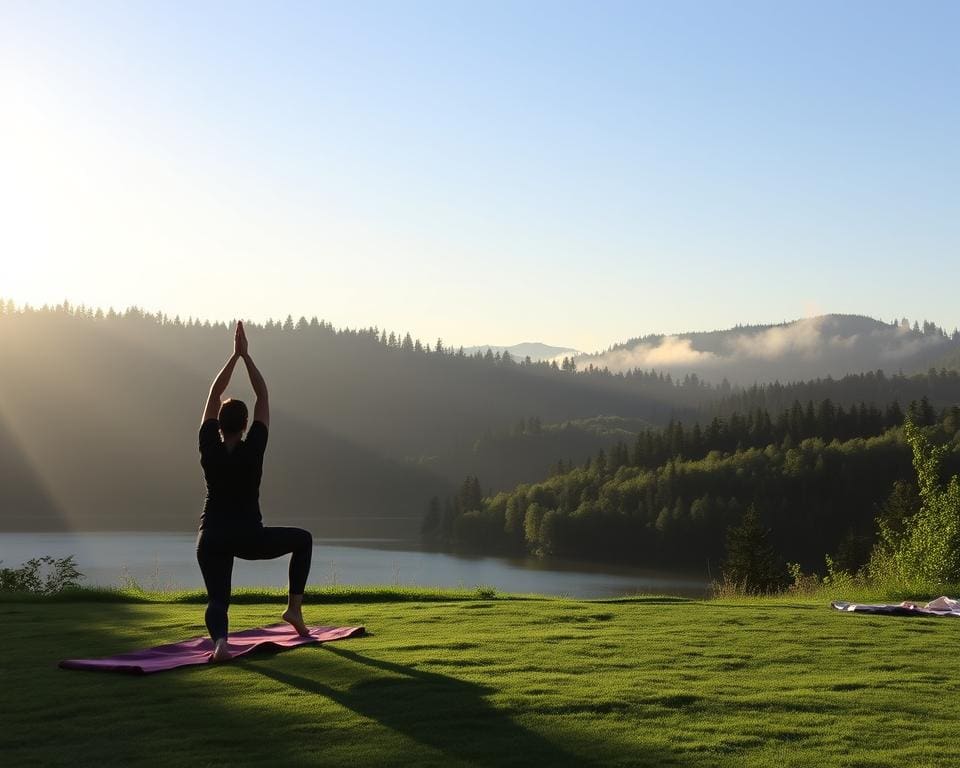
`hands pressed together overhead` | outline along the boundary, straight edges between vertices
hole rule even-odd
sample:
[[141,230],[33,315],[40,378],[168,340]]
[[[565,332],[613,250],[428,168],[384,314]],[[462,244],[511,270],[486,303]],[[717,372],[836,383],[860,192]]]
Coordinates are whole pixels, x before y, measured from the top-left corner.
[[224,366],[211,385],[203,415],[203,421],[217,417],[221,398],[229,383],[232,372],[237,360],[243,359],[253,388],[257,398],[254,410],[254,419],[262,422],[265,426],[269,426],[269,409],[267,389],[264,379],[249,354],[248,343],[242,321],[238,321],[235,332],[233,354]]
[[234,355],[237,357],[241,357],[246,358],[248,354],[248,343],[242,321],[238,321],[235,332],[234,343]]

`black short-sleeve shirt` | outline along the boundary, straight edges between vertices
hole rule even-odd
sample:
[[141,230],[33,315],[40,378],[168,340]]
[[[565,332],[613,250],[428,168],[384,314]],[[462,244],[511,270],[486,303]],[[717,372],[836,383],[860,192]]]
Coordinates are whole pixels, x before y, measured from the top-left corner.
[[262,520],[259,504],[259,490],[262,474],[262,467],[268,432],[266,425],[259,421],[253,421],[244,439],[228,452],[221,438],[218,419],[208,419],[201,426],[199,432],[199,448],[207,489],[206,498],[200,524],[200,529],[246,528],[262,526]]

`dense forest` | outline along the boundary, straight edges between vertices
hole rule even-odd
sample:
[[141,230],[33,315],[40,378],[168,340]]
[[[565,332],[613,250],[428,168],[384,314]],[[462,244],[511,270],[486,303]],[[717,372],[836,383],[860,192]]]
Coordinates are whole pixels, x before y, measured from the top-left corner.
[[[427,343],[385,329],[338,329],[317,317],[247,324],[252,352],[269,383],[273,414],[262,494],[265,518],[274,523],[310,523],[318,535],[416,536],[426,499],[436,498],[427,533],[433,544],[496,551],[532,551],[639,562],[682,561],[697,564],[714,557],[721,532],[749,501],[760,501],[786,556],[816,559],[850,533],[865,536],[875,508],[890,490],[876,485],[909,475],[909,460],[897,431],[906,411],[925,424],[938,419],[948,433],[955,417],[942,409],[960,401],[960,376],[954,371],[885,375],[881,370],[795,384],[761,383],[747,389],[648,369],[617,372],[573,360],[538,362],[490,352],[465,353],[438,340]],[[64,305],[38,309],[0,302],[0,529],[184,529],[195,526],[204,493],[195,444],[199,415],[210,380],[230,352],[231,324],[168,317],[133,308],[120,312]],[[250,399],[253,393],[239,371],[227,394]],[[473,478],[466,503],[460,483],[466,474]],[[796,521],[816,520],[816,530]]]
[[[484,478],[485,488],[500,490],[547,475],[559,462],[577,463],[603,449],[608,451],[619,442],[638,447],[655,467],[675,455],[685,458],[702,458],[711,450],[733,451],[745,447],[764,447],[772,442],[780,443],[788,436],[794,444],[809,437],[846,440],[856,436],[875,436],[902,421],[900,402],[914,403],[924,414],[912,414],[925,423],[929,413],[960,401],[960,371],[932,370],[926,374],[886,376],[880,371],[789,385],[756,385],[746,390],[737,390],[705,403],[696,413],[677,409],[665,427],[647,425],[641,420],[609,416],[544,425],[538,417],[523,418],[510,428],[486,431],[474,445],[471,473]],[[873,403],[888,402],[882,410]]]
[[900,518],[916,500],[908,491],[913,473],[910,450],[904,442],[902,428],[905,417],[926,428],[935,439],[952,447],[945,468],[950,472],[960,471],[960,406],[936,410],[925,397],[901,409],[896,401],[882,409],[865,403],[846,409],[827,399],[804,406],[798,402],[774,415],[762,409],[686,428],[678,421],[661,430],[645,429],[629,444],[621,440],[579,466],[559,461],[551,477],[534,484],[521,484],[511,490],[484,496],[478,478],[470,475],[451,499],[431,498],[423,523],[423,537],[437,545],[490,552],[543,554],[654,565],[717,566],[723,558],[726,532],[739,522],[751,504],[771,531],[773,544],[783,558],[810,568],[822,566],[825,553],[851,568],[864,564],[872,544],[876,517],[890,503],[900,504]]
[[[655,423],[665,422],[676,409],[694,409],[715,391],[693,380],[677,382],[654,372],[573,371],[573,365],[528,361],[491,353],[466,354],[441,342],[423,343],[404,334],[377,329],[338,329],[320,319],[247,324],[251,349],[270,386],[273,418],[263,489],[265,513],[274,522],[323,521],[329,531],[353,535],[415,535],[424,496],[447,493],[474,464],[473,446],[486,429],[502,429],[533,413],[546,422],[562,422],[611,413]],[[65,304],[35,309],[0,300],[0,527],[32,530],[63,527],[179,530],[194,524],[202,499],[202,480],[197,463],[195,430],[210,381],[231,351],[231,324],[166,317],[131,308],[121,313]],[[236,374],[227,394],[249,399],[253,395],[242,373]]]
[[542,478],[556,468],[559,456],[570,461],[581,461],[603,449],[608,449],[620,441],[631,441],[643,430],[650,428],[649,422],[642,419],[605,416],[546,424],[537,416],[531,416],[501,429],[488,429],[474,442],[469,463],[469,472],[484,478],[486,487],[499,490],[509,488],[523,482]]
[[796,402],[807,403],[811,401],[829,399],[833,404],[850,407],[865,403],[880,404],[896,402],[903,403],[925,399],[936,408],[944,408],[960,402],[960,365],[951,367],[930,368],[923,374],[907,375],[901,371],[889,376],[881,370],[853,373],[835,379],[830,377],[786,384],[777,382],[758,384],[736,390],[704,405],[698,417],[723,416],[760,409],[776,412],[789,408]]

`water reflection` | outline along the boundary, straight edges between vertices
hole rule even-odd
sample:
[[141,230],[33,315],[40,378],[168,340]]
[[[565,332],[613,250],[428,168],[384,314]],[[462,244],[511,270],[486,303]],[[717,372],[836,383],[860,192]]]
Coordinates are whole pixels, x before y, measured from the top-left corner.
[[[415,542],[392,539],[351,539],[315,539],[310,585],[363,585],[380,584],[431,587],[459,587],[490,586],[501,592],[534,593],[589,598],[613,597],[637,594],[706,595],[707,576],[551,559],[474,556],[417,550]],[[86,533],[0,533],[0,559],[5,567],[13,567],[32,557],[74,555],[85,578],[83,584],[117,586],[132,578],[145,589],[202,588],[202,581],[194,556],[194,533],[90,532]],[[287,569],[285,558],[275,561],[235,562],[233,581],[235,586],[285,586]]]

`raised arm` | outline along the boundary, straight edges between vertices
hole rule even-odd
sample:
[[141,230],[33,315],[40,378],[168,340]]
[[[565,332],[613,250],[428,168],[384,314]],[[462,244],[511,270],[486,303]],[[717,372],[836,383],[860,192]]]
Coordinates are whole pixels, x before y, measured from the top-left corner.
[[211,385],[204,411],[201,424],[210,419],[218,418],[222,396],[228,385],[237,360],[246,353],[246,338],[241,324],[239,322],[235,333],[233,354],[218,374]]
[[236,363],[239,358],[239,354],[235,352],[223,367],[214,380],[210,388],[201,423],[203,423],[210,419],[216,419],[218,416],[222,396],[228,385],[234,368]]
[[253,420],[262,422],[264,426],[269,427],[269,402],[267,388],[263,377],[249,354],[245,333],[242,323],[238,323],[238,333],[241,338],[240,354],[243,359],[247,369],[250,381],[256,396],[256,400],[254,408]]

